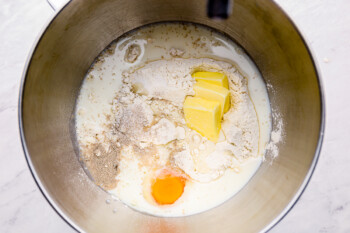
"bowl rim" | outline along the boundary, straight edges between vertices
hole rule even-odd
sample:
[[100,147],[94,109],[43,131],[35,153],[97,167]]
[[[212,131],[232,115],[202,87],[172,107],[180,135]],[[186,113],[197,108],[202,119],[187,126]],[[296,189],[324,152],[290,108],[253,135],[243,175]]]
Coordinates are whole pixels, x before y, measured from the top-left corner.
[[[313,49],[309,47],[310,44],[296,24],[289,15],[275,0],[271,0],[271,1],[287,19],[291,24],[293,28],[299,35],[311,59],[316,74],[320,98],[320,111],[321,115],[320,122],[320,127],[317,145],[311,165],[301,185],[293,197],[280,213],[268,224],[259,232],[267,232],[279,223],[292,209],[296,204],[305,190],[311,179],[319,159],[324,138],[325,131],[326,113],[325,95],[323,83],[320,72],[319,64],[315,58]],[[68,2],[64,4],[58,9],[54,13],[47,21],[37,36],[27,56],[21,79],[18,100],[18,113],[19,131],[22,147],[29,170],[34,179],[35,183],[46,200],[56,213],[74,230],[78,232],[86,232],[67,216],[49,195],[41,181],[36,172],[28,151],[23,128],[23,121],[22,114],[24,90],[27,73],[32,60],[33,55],[42,38],[55,18],[60,14],[62,10],[70,4],[71,0],[68,0]]]

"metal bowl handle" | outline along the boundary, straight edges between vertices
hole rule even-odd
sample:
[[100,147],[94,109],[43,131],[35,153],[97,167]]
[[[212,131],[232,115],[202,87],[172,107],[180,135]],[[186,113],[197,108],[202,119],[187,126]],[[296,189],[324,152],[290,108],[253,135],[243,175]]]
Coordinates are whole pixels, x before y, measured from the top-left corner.
[[232,10],[233,0],[208,0],[207,7],[207,15],[209,18],[216,19],[227,19],[231,13]]

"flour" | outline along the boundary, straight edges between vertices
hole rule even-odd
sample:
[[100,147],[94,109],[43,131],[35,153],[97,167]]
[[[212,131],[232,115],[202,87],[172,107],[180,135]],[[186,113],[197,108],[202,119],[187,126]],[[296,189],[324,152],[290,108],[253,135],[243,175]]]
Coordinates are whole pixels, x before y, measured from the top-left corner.
[[[206,58],[196,59],[183,59],[176,58],[168,60],[162,60],[151,62],[139,68],[123,73],[123,85],[113,104],[115,119],[115,129],[117,134],[126,137],[135,147],[143,147],[156,144],[158,151],[163,147],[173,155],[171,160],[174,166],[179,167],[195,180],[202,182],[209,182],[221,176],[226,169],[238,167],[247,160],[258,156],[259,132],[259,126],[257,116],[248,94],[247,83],[244,77],[231,64]],[[194,94],[193,88],[194,80],[190,74],[200,70],[220,72],[227,74],[230,84],[231,108],[223,117],[222,129],[217,145],[211,142],[186,126],[182,110],[185,97]],[[170,148],[167,144],[177,140],[178,147]]]
[[164,145],[174,140],[183,140],[185,137],[185,129],[181,127],[176,127],[172,122],[165,118],[161,118],[159,122],[154,125],[144,134],[144,139],[143,137],[141,141],[146,141],[150,143],[152,143],[156,145]]
[[241,102],[236,103],[236,108],[231,108],[229,112],[225,114],[223,123],[222,128],[228,142],[232,144],[236,148],[232,152],[237,159],[243,162],[244,160],[258,155],[259,131],[259,126],[255,112],[254,107],[250,100],[248,95],[243,92]]
[[189,150],[186,149],[186,150],[179,152],[175,154],[174,159],[176,166],[180,167],[182,170],[194,180],[202,183],[206,183],[214,180],[218,178],[223,174],[223,170],[211,170],[208,172],[203,172],[197,171],[195,162],[191,156],[189,156],[190,154]]
[[[180,168],[193,179],[202,182],[209,182],[217,179],[224,174],[225,170],[231,168],[236,170],[248,160],[259,156],[259,125],[254,106],[249,97],[246,80],[232,64],[207,58],[191,59],[173,58],[169,60],[157,60],[122,73],[122,84],[119,92],[117,92],[111,104],[111,111],[108,119],[110,123],[105,125],[101,133],[92,138],[94,143],[101,142],[90,149],[94,157],[113,158],[115,162],[109,163],[104,159],[106,166],[113,166],[118,168],[121,160],[130,160],[137,156],[140,160],[141,165],[147,166],[151,163],[160,165],[168,162],[174,166]],[[183,103],[186,96],[194,94],[193,85],[195,81],[190,74],[196,71],[210,71],[221,72],[227,75],[229,82],[229,89],[231,97],[231,108],[223,117],[223,121],[218,143],[213,143],[195,131],[188,128],[184,119],[183,110]],[[89,101],[96,101],[95,93],[89,93]],[[115,170],[107,169],[105,174],[117,174]],[[99,179],[100,183],[106,180],[104,176]],[[126,154],[131,156],[123,156],[119,154]],[[109,183],[102,186],[109,187]],[[102,163],[101,168],[105,169]],[[90,167],[95,167],[90,163]],[[111,179],[107,180],[111,184]]]
[[185,51],[182,50],[177,48],[172,48],[169,50],[169,54],[173,57],[182,57],[184,55]]
[[191,76],[191,63],[189,60],[179,59],[175,59],[170,62],[163,60],[152,62],[132,73],[125,73],[125,82],[132,85],[137,94],[148,96],[146,97],[162,100],[167,100],[179,107],[182,107],[184,100],[187,95],[194,95],[193,87],[194,80]]
[[131,63],[135,62],[140,55],[141,54],[141,50],[140,46],[136,44],[133,44],[129,46],[126,51],[124,59],[125,61]]
[[266,156],[262,157],[265,161],[268,157],[269,158],[271,163],[272,163],[274,159],[278,156],[279,152],[279,148],[277,145],[283,141],[283,122],[279,114],[278,113],[274,113],[273,116],[273,118],[275,122],[275,126],[272,132],[271,133],[271,139],[269,143],[267,144],[266,149],[267,151]]

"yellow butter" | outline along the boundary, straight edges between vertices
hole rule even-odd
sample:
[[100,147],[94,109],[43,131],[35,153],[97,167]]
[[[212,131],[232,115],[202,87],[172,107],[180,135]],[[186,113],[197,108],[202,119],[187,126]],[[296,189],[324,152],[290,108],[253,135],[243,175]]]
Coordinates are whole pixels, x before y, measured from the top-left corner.
[[196,72],[192,74],[192,77],[195,78],[196,81],[203,81],[220,86],[225,87],[223,88],[229,89],[228,80],[226,75],[222,73],[216,72]]
[[214,142],[217,142],[219,134],[221,127],[221,109],[219,101],[211,101],[207,100],[197,97],[192,97],[188,96],[185,100],[184,105],[184,113],[186,122],[188,127],[200,133],[201,135]]
[[199,97],[208,100],[213,101],[217,101],[220,103],[221,109],[221,116],[229,110],[230,106],[230,96],[229,92],[226,88],[208,83],[206,82],[200,81],[196,83],[195,83],[194,87],[193,87],[195,91],[195,97]]

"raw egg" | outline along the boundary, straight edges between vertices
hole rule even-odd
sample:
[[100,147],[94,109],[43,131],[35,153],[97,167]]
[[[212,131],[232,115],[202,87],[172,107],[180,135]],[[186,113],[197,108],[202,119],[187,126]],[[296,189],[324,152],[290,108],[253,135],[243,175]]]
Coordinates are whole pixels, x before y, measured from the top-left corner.
[[173,204],[183,195],[185,188],[187,179],[185,175],[180,171],[176,169],[166,167],[166,168],[157,169],[157,170],[151,173],[151,175],[145,178],[144,184],[146,184],[144,188],[144,195],[148,202],[154,205],[169,205]]
[[158,177],[157,177],[154,182],[151,189],[152,191],[152,195],[154,199],[157,203],[161,205],[168,204],[173,204],[183,193],[185,185],[184,179],[181,177],[179,177],[171,175],[165,175]]

